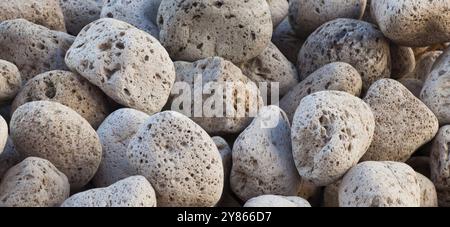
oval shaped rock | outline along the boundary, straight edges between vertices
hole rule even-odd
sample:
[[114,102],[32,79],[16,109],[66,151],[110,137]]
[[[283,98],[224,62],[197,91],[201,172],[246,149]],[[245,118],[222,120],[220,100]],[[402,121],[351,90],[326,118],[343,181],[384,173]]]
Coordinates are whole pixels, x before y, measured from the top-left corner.
[[215,205],[219,200],[222,193],[224,181],[224,175],[221,157],[216,146],[210,136],[199,126],[185,116],[179,113],[171,111],[156,114],[150,117],[140,128],[136,134],[129,143],[127,154],[130,164],[138,174],[145,176],[153,186],[156,192],[158,204],[163,207],[194,206],[210,207]]
[[304,80],[297,85],[282,98],[280,102],[280,106],[286,113],[290,121],[292,121],[298,106],[303,98],[313,93],[321,91],[330,90],[343,91],[355,96],[359,96],[362,89],[362,80],[357,70],[347,63],[339,62],[334,62],[326,65],[320,68]]
[[450,141],[450,126],[442,126],[439,131],[435,138],[431,149],[430,160],[431,179],[435,185],[438,195],[439,206],[450,206],[450,154],[448,153]]
[[379,162],[370,161],[360,163],[346,174],[340,186],[339,193],[339,203],[340,207],[419,207],[421,199],[421,191],[416,174],[413,169],[404,163],[392,162]]
[[160,38],[161,42],[170,54],[173,59],[184,61],[195,61],[209,57],[216,56],[222,57],[235,63],[240,63],[256,57],[261,54],[268,45],[270,41],[273,30],[270,8],[265,0],[250,0],[246,1],[236,0],[220,1],[200,0],[176,0],[172,1],[162,1],[158,13],[158,25],[160,29]]
[[39,24],[53,30],[64,31],[66,30],[64,20],[64,16],[60,4],[59,0],[6,0],[0,2],[0,12],[2,12],[0,16],[0,21],[16,19],[22,18],[33,23]]
[[326,22],[339,18],[346,18],[361,19],[366,7],[366,0],[334,0],[320,1],[298,0],[290,0],[289,5],[289,21],[293,28],[299,36],[305,38]]
[[4,103],[14,98],[19,91],[21,87],[22,83],[22,81],[20,73],[17,67],[13,64],[7,61],[1,60],[0,58],[0,103]]
[[0,206],[13,207],[50,207],[59,206],[65,199],[69,197],[70,186],[67,177],[61,172],[51,163],[45,159],[30,157],[10,169],[5,175],[0,186]]
[[375,126],[374,117],[368,105],[358,98],[344,92],[336,91],[324,91],[315,93],[304,98],[301,102],[295,114],[292,126],[292,145],[294,160],[301,177],[317,186],[326,186],[338,180],[351,168],[356,165],[371,144]]
[[14,145],[10,137],[9,136],[6,144],[5,147],[0,155],[0,182],[7,171],[15,165],[21,162],[23,159],[17,152],[15,149]]
[[427,80],[430,73],[433,68],[433,66],[435,62],[443,52],[441,51],[431,51],[421,55],[421,56],[418,60],[417,64],[413,73],[411,77],[417,78],[424,82]]
[[400,45],[412,47],[421,47],[446,42],[450,40],[450,5],[447,0],[422,1],[420,0],[399,0],[395,1],[385,0],[377,0],[371,2],[371,11],[374,18],[385,36]]
[[366,161],[394,161],[405,162],[419,148],[431,140],[437,132],[439,127],[438,122],[434,114],[402,84],[392,79],[383,79],[374,83],[370,88],[365,96],[364,100],[371,108],[374,114],[376,124],[374,138],[370,147],[362,159]]
[[190,117],[205,130],[212,135],[218,135],[236,133],[242,132],[252,121],[252,117],[256,116],[259,108],[264,104],[258,88],[253,82],[243,75],[241,70],[231,62],[219,57],[212,57],[206,59],[197,61],[193,63],[185,62],[175,62],[176,72],[177,76],[175,85],[172,91],[168,105],[171,109],[182,113]]
[[289,197],[276,195],[263,195],[251,199],[246,202],[244,206],[245,207],[299,207],[311,207],[311,206],[308,201],[307,201],[300,197],[290,196]]
[[3,151],[7,142],[8,138],[8,125],[4,118],[1,115],[0,118],[0,153],[1,155]]
[[99,188],[93,189],[76,194],[67,199],[61,206],[64,207],[156,207],[157,204],[155,192],[151,184],[142,176],[132,176],[117,182],[106,188]]
[[77,37],[73,45],[67,52],[65,60],[69,68],[77,72],[99,88],[115,101],[120,104],[151,114],[159,112],[167,101],[173,84],[175,80],[175,72],[173,63],[165,50],[156,39],[147,33],[136,28],[124,22],[113,19],[103,18],[92,23],[85,27]]
[[411,72],[414,71],[416,65],[415,56],[413,51],[412,48],[408,47],[399,46],[394,44],[391,44],[390,50],[392,62],[391,64],[392,66],[392,78],[396,79],[401,78]]
[[126,22],[150,34],[157,39],[159,39],[159,29],[157,25],[157,16],[158,10],[162,0],[136,0],[130,1],[116,0],[112,0],[105,3],[101,11],[101,18],[112,18]]
[[294,86],[299,83],[298,73],[295,65],[290,62],[280,51],[273,43],[270,43],[268,47],[261,54],[261,55],[242,64],[240,66],[242,73],[255,83],[278,83],[279,91],[279,95],[283,96]]
[[65,25],[69,34],[77,35],[81,31],[83,27],[96,20],[100,18],[100,14],[103,6],[103,0],[59,0],[61,6],[65,21]]
[[24,104],[15,111],[10,122],[11,136],[17,151],[22,155],[26,157],[33,156],[47,159],[51,162],[62,172],[68,177],[72,190],[77,190],[84,186],[89,182],[96,172],[101,160],[102,148],[98,136],[95,131],[86,120],[73,110],[59,103],[47,101],[37,101]]
[[357,69],[361,76],[363,81],[363,90],[367,90],[372,83],[379,79],[390,77],[391,72],[390,51],[389,43],[375,26],[366,22],[350,19],[336,19],[323,25],[309,36],[299,53],[298,60],[298,67],[300,78],[302,80],[321,67],[326,64],[339,61],[348,63]]
[[301,182],[292,155],[292,149],[290,137],[290,124],[284,112],[276,106],[268,106],[261,109],[258,115],[246,130],[240,134],[234,144],[232,156],[233,156],[233,163],[230,180],[232,190],[241,200],[246,201],[254,197],[267,194],[272,194],[290,196],[296,195]]
[[149,115],[137,110],[125,108],[124,109],[120,109],[114,112],[105,119],[98,129],[97,132],[103,147],[102,160],[93,181],[94,185],[98,187],[105,187],[125,178],[134,175],[134,172],[128,163],[127,154],[126,154],[128,145],[130,141],[136,133],[141,125],[146,121]]
[[68,69],[64,62],[64,57],[66,52],[72,44],[74,40],[74,37],[65,33],[51,30],[42,26],[37,25],[22,19],[17,19],[15,20],[11,20],[0,23],[0,54],[0,59],[3,59],[13,63],[17,66],[21,73],[23,83],[26,83],[30,79],[37,75],[48,71],[61,69],[60,70]]
[[93,128],[97,128],[110,112],[109,107],[109,102],[101,90],[88,82],[87,80],[75,73],[57,70],[58,71],[51,71],[38,75],[26,83],[14,100],[12,107],[12,113],[20,106],[28,102],[46,100],[60,103],[71,108],[83,117],[91,124]]

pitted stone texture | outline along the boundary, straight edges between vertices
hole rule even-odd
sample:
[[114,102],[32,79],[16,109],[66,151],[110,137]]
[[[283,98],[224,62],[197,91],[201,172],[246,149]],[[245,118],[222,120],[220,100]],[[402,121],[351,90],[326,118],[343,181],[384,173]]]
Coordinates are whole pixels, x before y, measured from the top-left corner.
[[77,35],[81,31],[83,27],[96,20],[99,19],[103,4],[103,0],[59,0],[62,10],[63,15],[64,13],[65,25],[69,34]]
[[226,1],[220,0],[216,1],[206,0],[175,0],[173,1],[162,1],[158,14],[158,25],[160,29],[160,38],[161,42],[170,54],[173,59],[181,61],[195,61],[209,57],[216,56],[222,57],[235,63],[239,63],[244,62],[256,57],[262,53],[269,43],[273,32],[273,26],[271,18],[271,14],[269,6],[265,0],[230,0]]
[[433,113],[405,87],[401,83],[391,79],[383,79],[374,83],[368,91],[364,100],[371,108],[374,114],[376,124],[374,138],[370,147],[362,159],[366,161],[393,161],[406,162],[417,149],[431,140],[437,132],[439,127],[437,119]]
[[292,196],[296,194],[301,182],[292,155],[291,135],[289,122],[284,112],[276,106],[268,106],[261,109],[258,115],[247,129],[242,133],[238,137],[234,144],[232,156],[233,156],[233,163],[231,175],[231,187],[233,191],[241,200],[246,201],[251,198],[262,195],[269,194]]
[[368,105],[358,98],[344,92],[336,91],[323,91],[315,93],[304,98],[301,102],[295,114],[292,126],[292,145],[294,160],[301,177],[317,186],[326,186],[338,180],[351,168],[357,164],[370,145],[372,140],[375,126],[374,116]]
[[0,22],[3,21],[22,18],[29,21],[33,23],[39,24],[53,30],[64,31],[66,30],[64,22],[64,17],[58,0],[2,0],[0,3],[0,12],[2,12],[0,16]]
[[5,147],[0,155],[0,183],[4,175],[9,169],[23,160],[22,158],[17,152],[12,141],[9,137],[5,146]]
[[376,0],[371,2],[371,11],[374,18],[385,36],[400,45],[414,47],[421,47],[450,41],[450,5],[448,0],[436,0],[432,1],[414,0],[399,0],[395,1],[387,0]]
[[392,162],[376,162],[371,161],[358,164],[348,172],[343,179],[339,189],[339,203],[340,207],[419,207],[421,199],[421,191],[415,171],[410,167],[404,163]]
[[300,197],[291,196],[287,197],[288,196],[272,195],[263,195],[251,199],[246,202],[244,206],[245,207],[311,207],[311,206],[308,201]]
[[12,113],[20,106],[28,102],[46,100],[60,103],[71,108],[83,117],[91,124],[93,128],[97,128],[107,116],[110,112],[109,107],[109,101],[102,91],[90,83],[78,74],[67,71],[56,70],[58,71],[51,71],[38,75],[27,82],[12,103]]
[[147,119],[129,143],[127,154],[130,164],[137,173],[146,177],[155,189],[159,206],[168,207],[190,206],[213,207],[219,200],[222,193],[224,181],[224,176],[222,162],[220,155],[216,146],[210,136],[199,126],[185,116],[179,113],[171,111],[156,114]]
[[292,121],[298,106],[303,98],[313,93],[321,91],[330,90],[343,91],[355,96],[359,97],[362,89],[362,80],[357,70],[347,63],[339,62],[334,62],[326,65],[320,68],[289,91],[280,101],[280,106],[286,113],[290,121]]
[[126,23],[115,19],[103,18],[92,23],[85,27],[77,37],[73,45],[67,52],[65,60],[69,68],[77,72],[99,88],[115,101],[120,104],[151,114],[159,112],[167,101],[173,84],[175,79],[175,72],[173,63],[168,54],[158,41],[149,34],[134,27]]
[[105,119],[98,129],[97,132],[103,147],[102,160],[95,176],[93,182],[96,187],[105,187],[125,178],[134,175],[134,172],[128,162],[127,155],[126,154],[129,142],[136,133],[141,125],[146,121],[149,115],[137,110],[125,108],[126,109],[120,109],[114,112]]
[[299,0],[290,0],[289,5],[289,19],[290,23],[298,35],[298,36],[306,38],[319,27],[323,24],[338,18],[346,18],[361,19],[366,7],[366,0],[333,0],[321,1]]
[[388,41],[384,37],[382,33],[373,25],[366,22],[350,19],[336,19],[323,25],[309,36],[299,53],[298,60],[298,67],[300,78],[302,80],[324,65],[333,62],[340,61],[348,63],[357,69],[361,76],[363,81],[363,90],[367,90],[372,83],[379,79],[390,77],[391,73],[390,49]]
[[421,192],[421,199],[420,206],[423,207],[438,207],[438,201],[437,194],[435,186],[431,180],[421,174],[416,172],[416,174]]
[[142,176],[132,176],[117,182],[106,188],[98,188],[82,192],[74,195],[67,199],[61,206],[64,207],[156,207],[157,204],[155,192],[151,184]]
[[[212,57],[206,59],[197,61],[193,63],[185,62],[175,62],[176,72],[176,85],[172,91],[172,94],[168,104],[172,111],[176,109],[192,119],[211,135],[219,135],[235,133],[240,133],[251,123],[252,117],[256,115],[259,108],[264,104],[259,90],[256,85],[243,74],[239,68],[229,61],[219,57]],[[201,117],[195,109],[200,105],[203,107]],[[187,84],[191,90],[186,93],[186,87],[182,86]],[[209,89],[214,89],[218,90],[210,90],[211,94],[207,94]],[[202,99],[200,99],[198,94],[203,94]]]
[[50,207],[59,206],[65,199],[69,197],[70,186],[67,177],[61,172],[51,163],[45,159],[30,157],[10,169],[5,175],[0,185],[0,206],[13,207]]
[[14,98],[19,91],[21,87],[22,83],[22,81],[20,73],[17,67],[13,64],[7,61],[1,60],[0,58],[0,103],[5,103],[9,101]]
[[297,62],[298,53],[303,45],[304,40],[297,37],[290,24],[288,18],[285,18],[276,28],[272,36],[272,41],[290,62],[295,63]]
[[268,47],[257,57],[240,65],[240,67],[244,75],[248,77],[251,80],[256,83],[265,82],[269,84],[272,83],[278,83],[279,89],[279,95],[283,96],[294,86],[299,83],[299,79],[297,70],[294,64],[289,61],[272,42]]
[[102,148],[97,134],[90,124],[75,111],[59,103],[47,101],[36,101],[27,103],[18,108],[14,113],[10,122],[11,136],[17,151],[25,157],[38,157],[46,159],[53,163],[57,168],[67,176],[71,185],[71,189],[76,190],[81,188],[89,182],[96,172],[101,160]]
[[159,39],[159,29],[157,25],[157,16],[158,10],[162,0],[134,0],[130,1],[120,0],[110,0],[106,1],[101,11],[101,18],[112,18],[126,22],[150,34],[157,39]]
[[74,37],[62,32],[50,30],[44,27],[21,19],[5,21],[0,24],[0,58],[15,64],[21,73],[23,83],[37,75],[52,70],[63,70],[68,68],[64,62],[64,57],[66,52],[74,41]]
[[431,149],[430,162],[431,178],[437,190],[438,194],[439,206],[450,206],[450,155],[448,151],[450,143],[450,126],[442,126],[435,138]]

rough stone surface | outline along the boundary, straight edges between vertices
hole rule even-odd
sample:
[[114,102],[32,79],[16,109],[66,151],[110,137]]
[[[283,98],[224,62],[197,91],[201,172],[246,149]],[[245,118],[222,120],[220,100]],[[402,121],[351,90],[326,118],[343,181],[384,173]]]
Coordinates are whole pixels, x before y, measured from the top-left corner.
[[98,136],[95,131],[86,120],[73,110],[65,106],[55,102],[45,101],[37,101],[24,104],[15,111],[10,122],[11,136],[17,151],[24,157],[40,157],[48,160],[67,176],[71,185],[71,189],[76,190],[84,186],[89,182],[96,172],[101,160],[102,148]]
[[289,8],[289,4],[288,0],[266,0],[270,8],[272,18],[273,26],[276,27],[285,19],[288,14]]
[[387,0],[377,0],[371,2],[371,11],[374,18],[385,36],[400,45],[414,47],[421,47],[450,41],[450,5],[447,0],[436,0],[432,1],[414,0],[399,0],[395,1]]
[[67,177],[61,172],[51,163],[45,159],[30,157],[10,169],[5,175],[0,185],[0,206],[13,207],[50,207],[59,206],[65,199],[69,197],[70,186]]
[[438,194],[439,206],[450,206],[450,155],[448,151],[450,142],[450,126],[443,126],[439,131],[435,138],[431,149],[430,162],[431,178],[436,188]]
[[297,61],[298,54],[305,41],[297,37],[290,24],[288,18],[285,18],[276,28],[272,36],[272,41],[288,60],[293,63],[296,63]]
[[0,153],[0,183],[4,175],[9,169],[23,160],[20,155],[16,152],[14,145],[12,141],[9,137],[5,146],[2,153]]
[[416,172],[416,174],[421,192],[421,199],[420,206],[423,207],[438,207],[438,201],[436,189],[432,181],[426,177],[421,174]]
[[61,206],[64,207],[156,207],[157,204],[155,192],[151,184],[142,176],[132,176],[117,182],[106,188],[98,188],[82,192],[74,195],[67,199]]
[[59,0],[61,6],[65,21],[65,25],[67,29],[67,32],[71,34],[76,35],[81,31],[83,27],[96,20],[99,19],[103,4],[103,0]]
[[130,1],[118,0],[110,0],[105,3],[101,11],[101,18],[112,18],[126,22],[150,34],[157,39],[159,39],[159,29],[157,25],[157,16],[158,10],[162,0],[134,0]]
[[69,68],[77,72],[98,87],[116,102],[125,106],[137,109],[147,113],[152,114],[160,111],[168,99],[170,91],[175,79],[175,72],[173,64],[168,54],[158,41],[149,34],[134,27],[126,23],[115,19],[103,18],[92,23],[85,27],[77,37],[73,45],[67,52],[65,60]]
[[65,31],[64,16],[59,3],[59,0],[4,0],[0,2],[0,12],[2,12],[0,16],[0,22],[2,21],[22,18],[29,21],[34,23],[39,24],[53,30]]
[[358,98],[344,92],[336,91],[325,91],[315,93],[304,98],[301,102],[295,114],[292,126],[292,145],[294,160],[301,177],[317,186],[326,186],[338,180],[351,168],[356,165],[371,144],[375,126],[374,116],[368,105]]
[[216,146],[211,138],[203,129],[188,118],[178,112],[168,111],[156,114],[147,119],[129,143],[127,154],[130,164],[137,173],[146,177],[155,189],[159,206],[167,207],[188,206],[195,206],[210,207],[215,205],[219,200],[222,193],[224,181],[224,176],[222,162],[220,155]]
[[60,103],[73,109],[90,123],[93,128],[97,128],[107,116],[110,112],[109,107],[109,102],[102,91],[77,74],[67,71],[56,70],[58,71],[51,71],[38,75],[26,83],[14,100],[12,104],[12,113],[20,106],[28,102],[46,100]]
[[13,64],[7,61],[1,60],[0,58],[0,103],[5,103],[13,99],[20,89],[22,84],[22,81],[20,73],[17,67]]
[[97,130],[103,149],[102,160],[95,176],[93,182],[96,187],[105,187],[125,178],[134,175],[134,172],[128,163],[127,154],[126,154],[129,142],[136,133],[141,125],[146,121],[149,115],[137,110],[125,108],[124,109],[120,109],[114,112],[106,118]]
[[265,0],[249,0],[245,1],[239,0],[218,1],[204,0],[175,0],[173,1],[162,1],[158,14],[158,25],[160,29],[160,38],[161,42],[170,54],[173,59],[181,61],[195,61],[209,57],[215,56],[219,56],[236,63],[241,63],[256,57],[262,53],[269,43],[273,30],[270,8]]
[[247,129],[242,133],[238,137],[234,144],[232,156],[233,156],[233,164],[231,174],[231,187],[233,191],[241,200],[246,201],[251,198],[262,195],[271,194],[290,196],[296,195],[298,189],[301,181],[296,168],[292,155],[291,135],[289,122],[284,112],[276,106],[269,106],[261,109],[258,115]]
[[406,162],[417,149],[431,140],[435,135],[439,127],[437,119],[431,111],[405,87],[400,83],[391,79],[383,79],[374,83],[368,91],[364,100],[370,107],[374,114],[376,124],[374,138],[370,147],[362,159],[366,161],[395,161]]
[[290,196],[289,197],[276,195],[263,195],[251,199],[246,202],[244,206],[245,207],[311,207],[311,206],[308,201],[307,201],[300,197]]
[[413,78],[403,78],[398,80],[401,84],[407,88],[416,98],[420,99],[420,95],[423,88],[424,82],[423,82],[420,80]]
[[347,63],[339,62],[334,62],[326,65],[320,68],[288,92],[280,101],[280,106],[286,113],[290,121],[292,121],[296,110],[302,99],[308,95],[316,92],[328,90],[344,91],[355,96],[359,96],[362,89],[362,80],[357,70]]
[[366,22],[350,19],[336,19],[323,25],[309,36],[299,53],[298,60],[298,68],[301,81],[322,66],[329,63],[339,61],[345,62],[350,64],[357,69],[361,76],[363,81],[363,90],[367,90],[372,83],[379,79],[390,77],[391,73],[390,69],[391,65],[389,44],[380,31],[373,25]]
[[343,179],[339,189],[339,203],[340,207],[419,207],[421,200],[421,191],[415,171],[406,164],[395,162],[380,162],[368,161],[359,164],[348,172]]
[[37,75],[51,70],[68,69],[64,62],[64,57],[66,52],[74,41],[74,37],[62,32],[50,30],[47,28],[34,24],[23,19],[8,20],[0,23],[0,58],[15,64],[21,73],[23,83]]
[[4,149],[8,139],[8,125],[4,118],[0,116],[0,155],[1,155]]
[[394,44],[391,44],[390,50],[392,62],[392,66],[391,70],[392,78],[396,79],[401,78],[409,73],[413,72],[415,68],[416,64],[414,52],[413,52],[412,48],[408,47],[399,46]]
[[333,0],[321,1],[299,0],[290,0],[289,4],[289,19],[292,26],[298,35],[305,38],[323,24],[329,21],[339,18],[346,18],[361,19],[366,7],[366,0]]

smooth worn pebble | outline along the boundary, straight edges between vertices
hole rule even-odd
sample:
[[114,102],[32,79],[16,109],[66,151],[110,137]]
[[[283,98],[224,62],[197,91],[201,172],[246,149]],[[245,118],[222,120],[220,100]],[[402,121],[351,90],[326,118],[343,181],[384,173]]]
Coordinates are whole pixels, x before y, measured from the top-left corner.
[[421,47],[450,41],[450,5],[448,0],[436,0],[432,1],[416,0],[398,0],[394,1],[388,0],[375,0],[371,2],[371,12],[384,35],[396,43],[400,45],[412,47]]
[[159,39],[159,29],[157,25],[157,16],[158,10],[162,0],[135,0],[131,1],[115,0],[109,0],[111,1],[106,1],[101,11],[101,18],[112,18],[126,22],[152,35],[154,38]]
[[295,114],[292,125],[292,145],[294,160],[301,177],[311,182],[317,186],[326,186],[338,180],[351,168],[357,164],[368,148],[372,141],[375,125],[374,116],[369,106],[360,99],[347,93],[338,91],[324,91],[315,93],[304,98],[301,102]]
[[175,71],[173,63],[167,53],[157,40],[147,33],[140,30],[134,27],[129,24],[115,19],[103,18],[92,23],[87,26],[80,32],[71,48],[68,50],[65,60],[69,68],[78,73],[103,90],[103,92],[119,104],[145,112],[149,114],[153,114],[160,111],[168,99],[171,88],[175,80]]
[[0,116],[0,155],[1,155],[7,143],[9,133],[8,132],[8,125],[4,118]]
[[18,68],[12,63],[0,59],[0,103],[6,103],[12,99],[14,98],[21,88],[22,82],[21,75]]
[[415,171],[406,164],[397,162],[382,162],[368,161],[359,164],[348,172],[343,179],[339,189],[339,203],[340,207],[419,207],[421,204],[421,191]]
[[339,62],[335,62],[326,65],[320,68],[290,90],[280,101],[280,106],[286,113],[290,121],[292,121],[296,110],[302,99],[308,95],[321,91],[330,90],[343,91],[355,96],[359,96],[362,89],[362,80],[357,70],[347,63]]
[[23,160],[21,156],[18,154],[10,137],[9,136],[5,146],[5,147],[1,153],[0,151],[0,183],[4,175],[9,169]]
[[272,18],[273,26],[276,27],[285,19],[288,14],[289,8],[289,4],[288,0],[266,0],[270,8]]
[[124,108],[125,109],[120,109],[114,112],[106,118],[97,130],[98,135],[103,148],[102,156],[102,160],[95,176],[93,182],[96,187],[105,187],[125,178],[134,175],[134,172],[128,162],[127,154],[127,150],[129,142],[137,132],[139,128],[150,116],[145,113],[134,109]]
[[433,139],[437,132],[439,127],[437,119],[430,109],[429,109],[405,87],[401,83],[391,79],[383,79],[374,83],[370,88],[365,96],[364,100],[370,107],[374,114],[376,124],[374,138],[370,147],[362,159],[366,161],[394,161],[405,162],[420,147]]
[[155,192],[151,184],[142,176],[132,176],[117,182],[106,188],[98,188],[85,191],[74,195],[67,199],[60,207],[156,207],[157,204]]
[[416,172],[416,174],[419,185],[421,192],[421,198],[420,207],[438,207],[438,201],[436,189],[432,181],[426,177],[421,174]]
[[62,32],[50,30],[47,28],[27,21],[23,19],[8,20],[0,23],[0,58],[13,63],[17,66],[21,74],[23,83],[25,83],[30,79],[39,74],[52,70],[65,70],[67,67],[64,62],[64,57],[66,52],[74,41],[74,37]]
[[332,0],[322,1],[300,0],[290,0],[289,13],[289,20],[292,26],[298,35],[305,38],[323,24],[338,18],[346,18],[361,19],[366,7],[366,0]]
[[59,0],[64,17],[65,21],[65,25],[69,34],[76,35],[81,31],[83,27],[96,20],[100,18],[100,14],[103,6],[103,0]]
[[22,18],[29,21],[46,27],[53,30],[64,31],[66,30],[65,26],[64,17],[62,10],[60,6],[60,0],[2,0],[0,3],[0,22],[3,21]]
[[216,56],[222,57],[235,63],[239,63],[247,61],[258,56],[268,45],[272,36],[273,28],[270,9],[266,0],[249,0],[245,1],[239,0],[218,1],[204,0],[174,0],[170,1],[162,1],[158,13],[158,25],[160,29],[160,41],[167,50],[172,58],[179,61],[195,61],[209,57]]
[[278,106],[269,106],[262,108],[249,127],[242,132],[234,143],[232,157],[233,155],[233,163],[230,180],[232,190],[241,200],[246,201],[251,198],[267,194],[272,194],[289,196],[293,196],[297,193],[301,180],[296,168],[292,155],[292,148],[290,136],[290,124],[284,112]]
[[409,73],[413,72],[415,68],[416,64],[414,52],[413,52],[412,48],[408,47],[399,46],[391,43],[390,50],[392,62],[391,65],[392,65],[391,72],[392,76],[391,77],[395,79],[401,78]]
[[40,157],[48,160],[53,164],[68,177],[72,190],[76,190],[80,189],[88,183],[94,175],[101,161],[102,149],[97,133],[85,119],[72,109],[56,102],[44,101],[36,101],[27,103],[19,107],[14,113],[10,122],[11,136],[18,153],[25,157]]
[[12,103],[12,113],[20,106],[28,102],[37,101],[44,101],[42,100],[57,102],[73,109],[90,123],[93,128],[97,128],[107,116],[110,112],[109,107],[109,101],[103,92],[78,74],[67,71],[56,70],[58,71],[50,71],[36,76],[25,84]]
[[301,81],[312,73],[324,65],[333,62],[340,61],[348,63],[357,69],[361,76],[363,81],[363,90],[367,90],[373,82],[379,79],[391,77],[391,70],[390,47],[388,41],[378,29],[373,25],[369,23],[352,19],[344,19],[340,18],[329,22],[323,25],[310,35],[299,52],[297,64]]
[[311,207],[311,206],[308,201],[300,197],[291,196],[269,195],[263,195],[251,199],[246,202],[244,206],[245,207],[299,207]]
[[51,163],[44,159],[34,157],[30,157],[8,170],[9,171],[4,176],[0,185],[0,207],[50,207],[59,206],[65,199],[69,197],[70,186],[67,177],[61,172]]
[[198,206],[205,207],[213,207],[219,200],[222,193],[224,181],[224,175],[221,157],[216,146],[210,136],[199,126],[185,116],[179,113],[171,111],[167,111],[153,115],[141,126],[136,134],[129,143],[127,153],[127,157],[132,168],[139,174],[146,177],[153,186],[156,192],[158,205],[164,207],[176,207],[183,206],[194,207]]
[[411,77],[419,79],[424,82],[428,79],[428,75],[429,76],[435,62],[443,52],[441,51],[429,51],[431,52],[424,53],[417,61],[417,63],[414,71],[410,74],[405,77]]

